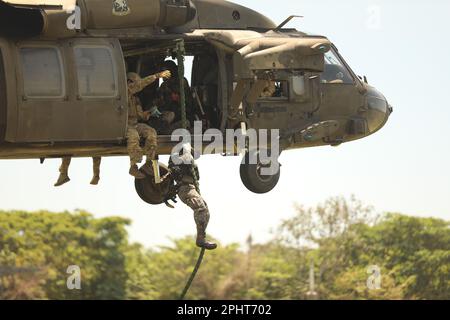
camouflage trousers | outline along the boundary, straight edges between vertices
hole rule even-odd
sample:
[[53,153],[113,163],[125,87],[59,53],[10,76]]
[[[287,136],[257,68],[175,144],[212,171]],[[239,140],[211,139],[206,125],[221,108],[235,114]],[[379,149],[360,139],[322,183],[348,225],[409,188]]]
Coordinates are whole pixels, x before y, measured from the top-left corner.
[[[62,160],[61,167],[60,165],[59,171],[61,174],[68,175],[68,171],[71,163],[71,157],[63,157]],[[92,158],[93,162],[93,175],[96,176],[100,176],[100,169],[101,161],[101,157],[94,157]]]
[[210,216],[209,210],[207,204],[202,197],[198,192],[193,184],[183,184],[179,187],[178,194],[180,200],[192,209],[194,213],[194,219],[197,226],[198,232],[205,234],[207,226],[209,222]]
[[[127,150],[130,158],[130,162],[132,166],[142,162],[143,155],[147,156],[147,161],[156,159],[157,139],[157,134],[155,130],[151,127],[145,124],[139,123],[134,126],[129,126],[127,132]],[[142,137],[146,140],[143,148],[141,148],[140,143],[140,138]]]

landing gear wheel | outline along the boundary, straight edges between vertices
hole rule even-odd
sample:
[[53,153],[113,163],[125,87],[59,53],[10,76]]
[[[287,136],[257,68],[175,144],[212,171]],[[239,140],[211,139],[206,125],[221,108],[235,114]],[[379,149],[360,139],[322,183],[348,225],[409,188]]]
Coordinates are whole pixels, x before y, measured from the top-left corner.
[[[173,179],[169,176],[165,181],[160,184],[155,184],[153,174],[148,174],[153,172],[153,168],[144,168],[144,167],[139,170],[146,175],[145,179],[135,179],[135,188],[137,193],[142,200],[148,204],[157,205],[164,203],[169,192],[174,183]],[[167,166],[159,162],[160,175],[162,177],[167,174],[169,170]]]
[[[240,173],[241,179],[246,188],[252,192],[258,194],[262,194],[267,193],[274,189],[278,182],[280,177],[280,165],[277,171],[269,175],[261,173],[263,168],[270,168],[271,164],[270,162],[266,163],[261,163],[258,150],[251,154],[255,157],[250,157],[250,154],[247,152],[240,166]],[[250,159],[257,159],[257,164],[250,164]]]

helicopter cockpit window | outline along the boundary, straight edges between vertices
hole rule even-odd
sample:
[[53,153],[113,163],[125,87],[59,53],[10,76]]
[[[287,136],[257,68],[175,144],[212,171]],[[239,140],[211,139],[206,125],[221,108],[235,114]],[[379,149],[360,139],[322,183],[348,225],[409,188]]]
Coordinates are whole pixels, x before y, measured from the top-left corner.
[[20,52],[23,73],[24,91],[25,96],[30,97],[60,97],[64,96],[64,77],[62,71],[62,64],[59,49],[50,47],[46,48],[40,47],[21,47]]
[[325,66],[324,71],[321,75],[321,79],[322,83],[337,84],[353,84],[354,82],[353,78],[348,70],[344,64],[333,50],[331,50],[325,54]]
[[79,95],[82,97],[113,97],[117,95],[117,77],[115,72],[111,50],[106,47],[87,47],[76,47],[74,51],[78,78]]
[[259,99],[262,100],[285,100],[289,99],[289,89],[288,82],[286,81],[267,81],[267,83],[261,94]]

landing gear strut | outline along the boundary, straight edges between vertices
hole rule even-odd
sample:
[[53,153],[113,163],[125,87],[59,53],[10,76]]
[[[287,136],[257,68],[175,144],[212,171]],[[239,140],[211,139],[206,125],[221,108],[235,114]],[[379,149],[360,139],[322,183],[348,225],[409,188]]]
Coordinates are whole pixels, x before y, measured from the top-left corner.
[[[280,177],[280,167],[279,163],[275,170],[272,169],[277,166],[270,161],[274,160],[269,160],[263,161],[259,155],[259,151],[249,151],[252,153],[246,152],[246,153],[240,166],[240,173],[241,179],[243,183],[247,189],[254,193],[261,194],[267,193],[274,189],[278,182]],[[256,159],[256,164],[251,164],[251,159]],[[272,170],[269,174],[266,171],[268,170]]]

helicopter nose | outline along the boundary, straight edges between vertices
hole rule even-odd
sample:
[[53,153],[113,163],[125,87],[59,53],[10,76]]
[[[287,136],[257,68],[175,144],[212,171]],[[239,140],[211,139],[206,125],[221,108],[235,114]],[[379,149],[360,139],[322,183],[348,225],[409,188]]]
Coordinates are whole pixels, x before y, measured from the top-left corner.
[[388,120],[389,117],[393,110],[392,106],[390,106],[385,97],[379,92],[375,90],[369,90],[367,97],[367,118],[368,128],[371,133],[377,131],[383,127]]

